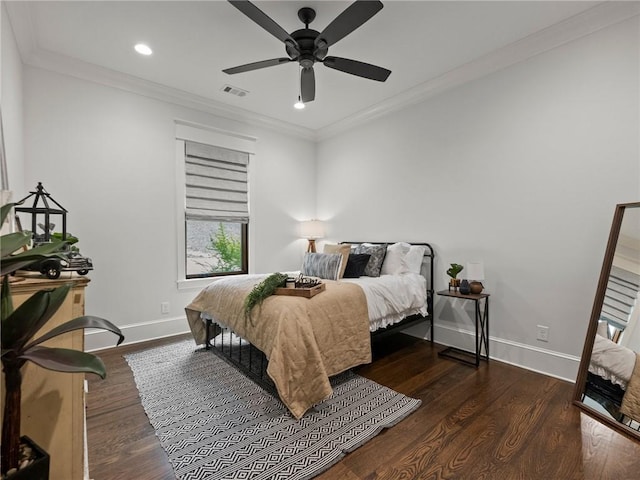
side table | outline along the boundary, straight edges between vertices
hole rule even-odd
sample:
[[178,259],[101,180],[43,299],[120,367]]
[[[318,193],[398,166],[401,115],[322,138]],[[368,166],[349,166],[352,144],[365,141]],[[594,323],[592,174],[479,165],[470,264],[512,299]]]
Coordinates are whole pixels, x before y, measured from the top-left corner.
[[[462,294],[458,291],[441,290],[436,294],[447,297],[474,301],[475,305],[475,353],[460,349],[456,347],[448,347],[439,352],[439,356],[450,358],[471,365],[478,367],[481,360],[489,361],[489,298],[490,294],[486,293],[474,294]],[[483,307],[481,310],[481,301],[484,300]],[[482,352],[484,346],[484,355]],[[470,356],[473,360],[469,359]]]

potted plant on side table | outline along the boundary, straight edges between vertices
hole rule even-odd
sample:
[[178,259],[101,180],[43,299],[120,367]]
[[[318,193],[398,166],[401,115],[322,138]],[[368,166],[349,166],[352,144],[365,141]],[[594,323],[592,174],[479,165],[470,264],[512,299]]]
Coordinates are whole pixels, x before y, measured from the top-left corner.
[[452,288],[455,292],[459,288],[460,284],[460,279],[457,278],[457,275],[465,268],[461,265],[456,263],[451,263],[449,269],[445,272],[450,276],[449,289],[451,292]]
[[[22,369],[27,360],[49,370],[72,373],[93,373],[105,378],[106,370],[103,362],[95,355],[71,349],[46,347],[41,343],[65,333],[84,328],[95,328],[110,331],[118,336],[117,346],[125,339],[120,329],[107,320],[91,316],[78,317],[56,327],[37,338],[33,338],[52,317],[62,304],[71,286],[64,285],[57,288],[38,291],[14,310],[10,290],[9,274],[49,256],[57,256],[65,242],[57,242],[16,253],[30,242],[30,235],[21,231],[1,236],[1,273],[2,277],[1,304],[1,358],[5,381],[5,399],[2,423],[1,462],[3,480],[48,480],[49,458],[46,454],[43,460],[39,460],[36,454],[44,452],[37,446],[20,447],[33,442],[27,437],[20,437]],[[0,224],[4,222],[13,204],[2,205]],[[34,458],[21,458],[21,452],[32,451]]]

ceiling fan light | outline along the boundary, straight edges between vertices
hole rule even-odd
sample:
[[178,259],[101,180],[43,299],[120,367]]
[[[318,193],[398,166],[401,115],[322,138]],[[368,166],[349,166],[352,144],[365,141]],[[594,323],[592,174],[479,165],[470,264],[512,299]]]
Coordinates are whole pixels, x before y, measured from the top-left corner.
[[135,51],[142,55],[148,56],[152,54],[153,52],[151,48],[147,45],[142,43],[139,43],[134,46]]

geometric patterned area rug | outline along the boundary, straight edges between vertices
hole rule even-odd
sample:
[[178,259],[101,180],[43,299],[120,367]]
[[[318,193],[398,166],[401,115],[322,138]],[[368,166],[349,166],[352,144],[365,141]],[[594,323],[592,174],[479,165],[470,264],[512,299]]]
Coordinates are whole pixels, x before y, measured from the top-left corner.
[[374,437],[384,428],[391,427],[415,410],[421,403],[349,371],[332,378],[333,396],[307,412],[301,420],[295,420],[281,401],[213,352],[197,348],[191,339],[125,356],[132,370],[144,409],[171,464],[178,480],[282,479],[291,480],[310,479],[329,468],[348,453]]

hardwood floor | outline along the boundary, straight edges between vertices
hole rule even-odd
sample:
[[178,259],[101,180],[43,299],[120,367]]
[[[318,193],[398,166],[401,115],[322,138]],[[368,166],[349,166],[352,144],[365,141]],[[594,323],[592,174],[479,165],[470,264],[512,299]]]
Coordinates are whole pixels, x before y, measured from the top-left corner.
[[[440,346],[405,335],[400,334],[384,339],[384,344],[376,346],[374,363],[358,368],[357,373],[422,401],[420,408],[393,428],[386,430],[316,478],[320,480],[431,479],[509,480],[514,479],[565,480],[601,479],[632,480],[640,478],[640,444],[601,425],[571,404],[573,384],[494,361],[482,365],[477,369],[436,356]],[[90,378],[87,411],[90,477],[95,480],[174,480],[173,473],[142,408],[131,372],[121,355],[176,341],[184,336],[99,352],[109,371],[106,380]]]

